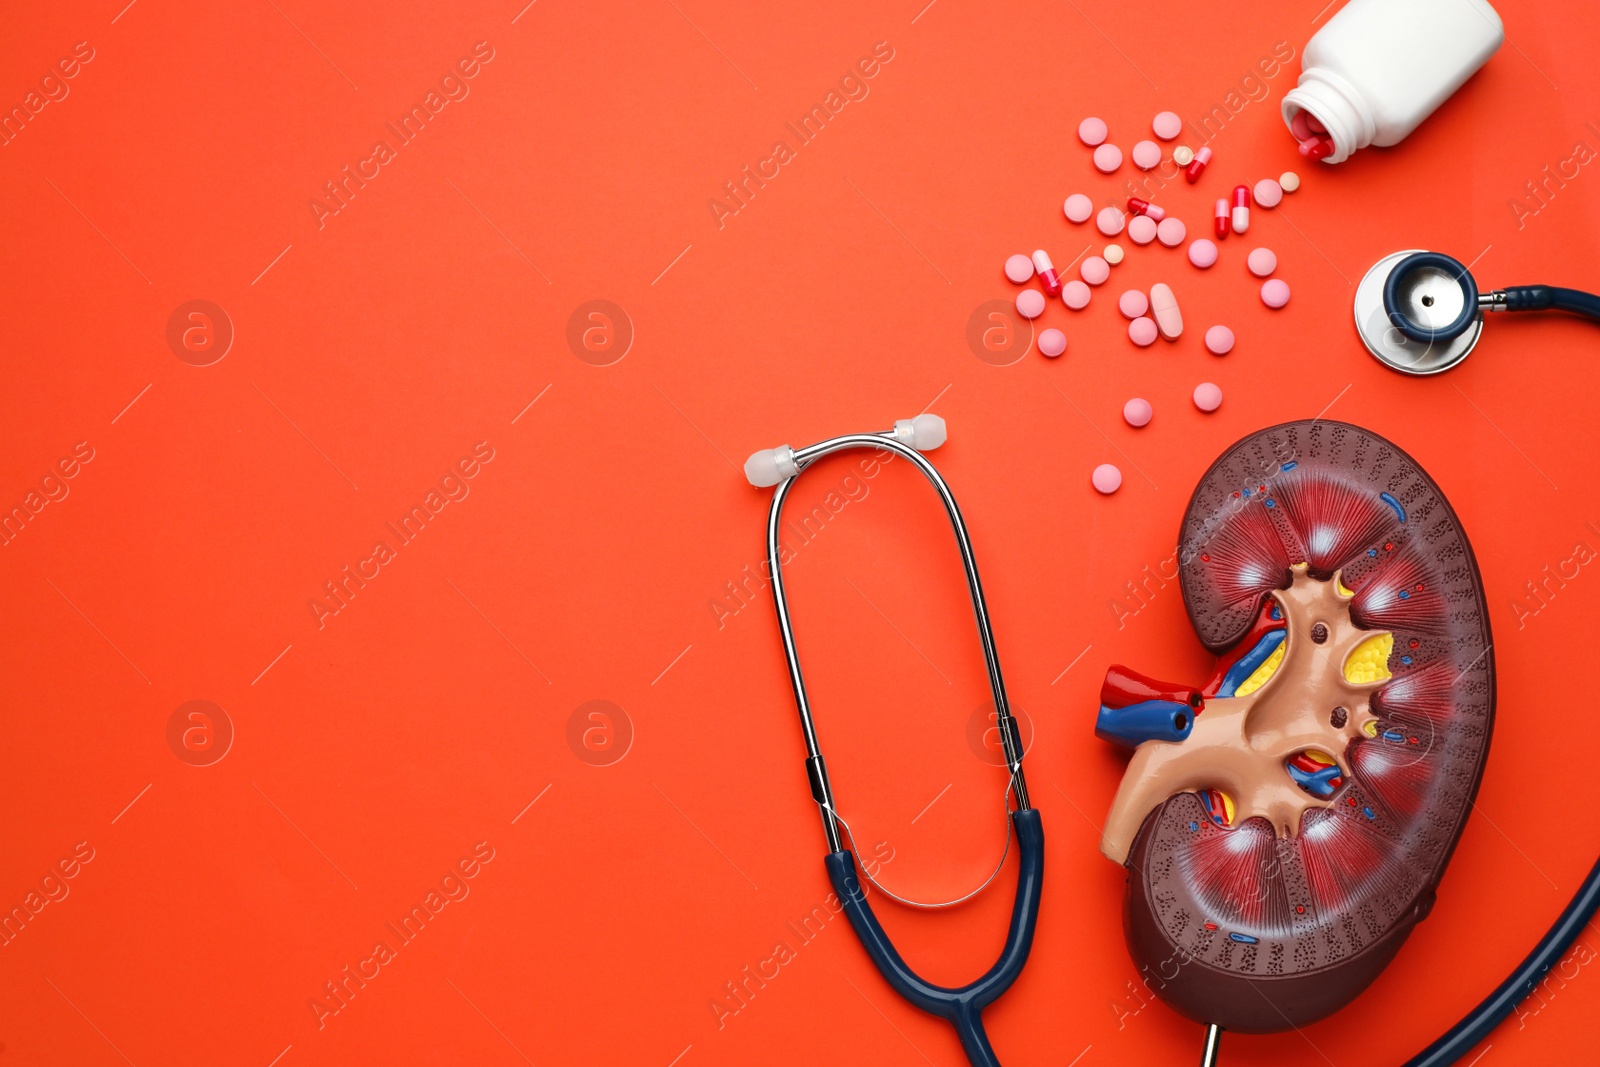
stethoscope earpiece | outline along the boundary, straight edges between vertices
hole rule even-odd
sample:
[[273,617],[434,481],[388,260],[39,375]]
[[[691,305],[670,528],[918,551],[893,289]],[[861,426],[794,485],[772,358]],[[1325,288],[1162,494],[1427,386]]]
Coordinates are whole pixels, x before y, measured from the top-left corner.
[[[755,452],[746,461],[744,468],[745,475],[750,484],[757,488],[769,488],[797,475],[799,471],[794,449],[786,444],[774,448]],[[943,445],[947,439],[947,428],[945,420],[936,414],[924,413],[909,419],[896,420],[890,435],[901,444],[921,452],[933,451]]]

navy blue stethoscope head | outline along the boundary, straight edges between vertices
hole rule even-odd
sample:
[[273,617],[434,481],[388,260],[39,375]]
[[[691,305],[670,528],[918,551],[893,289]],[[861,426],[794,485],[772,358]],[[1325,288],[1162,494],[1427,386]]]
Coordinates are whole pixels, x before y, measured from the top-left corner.
[[1390,271],[1384,283],[1383,300],[1390,323],[1409,339],[1425,344],[1448,343],[1463,335],[1478,318],[1478,287],[1466,265],[1443,253],[1423,251],[1410,253]]
[[1467,265],[1444,253],[1409,249],[1382,258],[1366,273],[1357,289],[1354,306],[1357,331],[1370,353],[1387,367],[1411,375],[1433,375],[1454,367],[1472,351],[1481,335],[1486,311],[1561,310],[1600,321],[1600,296],[1579,290],[1541,285],[1511,287],[1482,292]]

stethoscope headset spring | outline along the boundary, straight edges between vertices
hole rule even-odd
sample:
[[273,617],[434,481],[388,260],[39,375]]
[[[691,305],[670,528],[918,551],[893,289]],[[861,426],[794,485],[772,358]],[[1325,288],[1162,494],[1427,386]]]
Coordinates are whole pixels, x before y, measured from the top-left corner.
[[[813,800],[817,804],[829,850],[824,863],[840,903],[860,941],[886,981],[909,1003],[952,1024],[973,1067],[1000,1067],[982,1024],[981,1012],[1011,986],[1025,966],[1032,944],[1040,901],[1043,872],[1043,833],[1039,813],[1031,808],[1022,763],[1024,746],[1009,706],[984,597],[966,524],[945,480],[920,453],[940,447],[947,436],[943,419],[924,413],[885,432],[840,436],[796,450],[786,445],[753,454],[744,466],[748,481],[760,488],[776,486],[767,524],[767,557],[777,618],[807,750],[805,766]],[[924,475],[937,491],[954,531],[974,611],[1009,779],[1006,789],[1008,820],[1006,849],[994,871],[979,887],[953,900],[930,905],[891,893],[868,874],[868,881],[893,900],[916,907],[949,907],[970,899],[993,882],[1005,864],[1014,832],[1019,854],[1018,886],[1009,931],[1000,957],[984,975],[963,987],[936,986],[917,975],[900,956],[868,903],[854,855],[859,850],[848,823],[840,816],[819,744],[797,650],[782,571],[780,536],[782,509],[799,473],[824,456],[855,449],[886,451],[903,458]]]

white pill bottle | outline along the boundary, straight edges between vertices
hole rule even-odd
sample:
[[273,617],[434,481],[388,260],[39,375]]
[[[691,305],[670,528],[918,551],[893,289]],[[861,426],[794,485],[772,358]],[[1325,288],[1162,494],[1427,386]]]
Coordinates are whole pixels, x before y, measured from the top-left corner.
[[1332,150],[1322,162],[1338,164],[1366,145],[1391,146],[1403,139],[1462,85],[1495,53],[1504,39],[1502,20],[1486,0],[1351,0],[1312,37],[1303,51],[1303,71],[1296,87],[1285,94],[1280,111],[1293,132],[1296,118],[1303,110],[1323,126],[1332,140]]

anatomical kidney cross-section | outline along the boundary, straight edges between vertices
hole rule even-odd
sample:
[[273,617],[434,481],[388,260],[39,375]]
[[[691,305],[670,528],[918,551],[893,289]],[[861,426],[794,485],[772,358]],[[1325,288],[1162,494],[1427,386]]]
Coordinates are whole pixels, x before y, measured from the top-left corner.
[[1345,1005],[1374,979],[1432,907],[1435,891],[1470,811],[1489,747],[1495,704],[1494,667],[1481,578],[1461,525],[1438,487],[1411,457],[1378,435],[1354,426],[1315,419],[1267,428],[1233,445],[1204,475],[1183,518],[1178,556],[1185,610],[1203,645],[1219,657],[1211,679],[1198,686],[1171,684],[1113,665],[1103,686],[1096,734],[1133,752],[1102,832],[1102,852],[1128,869],[1125,922],[1128,945],[1147,985],[1182,1015],[1239,1032],[1270,1032],[1304,1025]]

